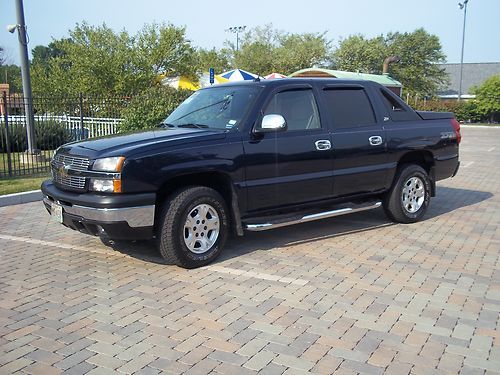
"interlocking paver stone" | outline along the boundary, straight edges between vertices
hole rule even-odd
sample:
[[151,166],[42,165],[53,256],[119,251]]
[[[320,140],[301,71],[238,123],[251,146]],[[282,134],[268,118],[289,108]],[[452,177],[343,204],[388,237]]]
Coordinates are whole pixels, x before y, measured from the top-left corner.
[[78,373],[101,374],[121,372],[149,374],[164,373],[233,373],[294,374],[306,371],[322,374],[385,373],[389,374],[436,373],[488,374],[498,372],[500,367],[500,334],[498,330],[500,303],[500,149],[496,144],[500,136],[500,128],[464,128],[461,149],[462,166],[456,178],[438,182],[437,192],[423,221],[409,225],[392,224],[377,210],[267,232],[249,233],[243,238],[232,238],[217,263],[195,270],[187,270],[165,265],[154,248],[153,242],[104,244],[97,238],[82,235],[51,222],[41,202],[0,208],[0,373]]

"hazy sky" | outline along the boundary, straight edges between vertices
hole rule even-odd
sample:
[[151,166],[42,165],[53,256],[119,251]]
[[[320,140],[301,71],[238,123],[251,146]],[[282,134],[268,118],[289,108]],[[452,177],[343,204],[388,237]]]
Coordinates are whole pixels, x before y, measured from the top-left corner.
[[[93,25],[104,23],[116,30],[124,29],[134,34],[144,23],[164,21],[187,27],[187,35],[195,45],[207,48],[223,46],[224,40],[236,37],[224,31],[231,26],[243,25],[254,27],[272,23],[275,28],[290,32],[326,32],[336,46],[340,38],[359,33],[369,37],[392,31],[411,31],[420,27],[439,36],[448,62],[460,62],[460,55],[463,12],[458,9],[458,0],[355,0],[264,1],[260,0],[234,2],[215,0],[210,1],[112,0],[24,0],[25,14],[30,39],[29,50],[40,44],[46,45],[54,38],[65,37],[75,24],[84,20]],[[500,62],[500,0],[469,0],[466,35],[465,62]],[[19,54],[16,37],[6,31],[5,25],[16,23],[15,0],[0,0],[0,45],[6,48],[10,63],[19,63]]]

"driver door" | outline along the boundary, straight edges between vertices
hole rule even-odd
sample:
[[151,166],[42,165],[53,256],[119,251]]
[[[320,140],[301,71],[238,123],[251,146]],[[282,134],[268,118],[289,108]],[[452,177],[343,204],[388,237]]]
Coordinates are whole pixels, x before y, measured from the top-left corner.
[[[329,131],[321,120],[314,91],[310,85],[292,85],[271,93],[264,107],[263,113],[248,140],[244,142],[246,165],[246,182],[248,197],[248,211],[254,211],[268,209],[320,200],[331,196],[333,188],[331,142]],[[278,114],[284,117],[286,124],[285,130],[270,132],[259,132],[262,117],[269,114]]]

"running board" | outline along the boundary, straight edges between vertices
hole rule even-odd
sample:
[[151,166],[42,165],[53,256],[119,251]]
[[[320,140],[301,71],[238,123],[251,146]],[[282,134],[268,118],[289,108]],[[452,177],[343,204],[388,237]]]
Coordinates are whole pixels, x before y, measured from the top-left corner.
[[313,214],[306,215],[301,218],[288,221],[272,222],[263,223],[259,224],[246,224],[245,229],[249,231],[263,231],[277,228],[292,225],[313,221],[358,212],[375,209],[381,206],[383,202],[377,201],[379,202],[372,203],[368,205],[337,209]]

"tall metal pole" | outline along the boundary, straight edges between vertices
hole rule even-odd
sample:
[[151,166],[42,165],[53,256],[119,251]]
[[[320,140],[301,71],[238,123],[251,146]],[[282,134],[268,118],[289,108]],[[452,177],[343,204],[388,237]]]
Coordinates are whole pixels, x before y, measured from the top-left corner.
[[459,3],[460,9],[464,9],[463,26],[462,40],[461,53],[460,69],[459,84],[459,88],[458,99],[456,100],[460,101],[461,100],[462,92],[462,86],[463,68],[464,48],[465,38],[466,20],[467,8],[467,4],[469,0],[464,0],[464,2],[463,3]]
[[236,51],[240,50],[239,49],[239,33],[245,31],[246,27],[247,26],[232,26],[234,27],[230,27],[224,31],[235,33],[236,35]]
[[16,0],[16,5],[17,23],[20,54],[21,69],[24,99],[25,113],[27,130],[28,152],[33,153],[35,152],[34,125],[34,120],[32,95],[30,75],[28,53],[27,45],[26,28],[24,14],[23,4],[22,0]]

